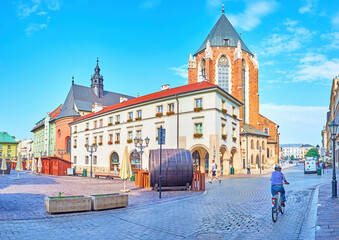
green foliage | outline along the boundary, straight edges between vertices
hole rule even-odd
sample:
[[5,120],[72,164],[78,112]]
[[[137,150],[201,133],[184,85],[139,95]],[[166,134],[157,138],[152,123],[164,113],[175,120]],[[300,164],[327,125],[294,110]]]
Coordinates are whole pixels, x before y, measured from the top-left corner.
[[58,194],[58,198],[61,198],[63,193],[65,192],[59,192]]
[[305,156],[308,157],[312,157],[316,158],[320,156],[319,155],[318,152],[316,148],[313,148],[309,150]]
[[290,159],[293,160],[295,159],[293,154]]

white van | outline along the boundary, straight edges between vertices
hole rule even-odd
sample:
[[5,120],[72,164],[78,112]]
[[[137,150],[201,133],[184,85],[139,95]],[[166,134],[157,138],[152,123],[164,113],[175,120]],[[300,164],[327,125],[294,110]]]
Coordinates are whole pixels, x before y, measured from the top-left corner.
[[307,173],[317,173],[316,159],[312,157],[306,157],[306,160],[304,162],[304,171],[305,175]]

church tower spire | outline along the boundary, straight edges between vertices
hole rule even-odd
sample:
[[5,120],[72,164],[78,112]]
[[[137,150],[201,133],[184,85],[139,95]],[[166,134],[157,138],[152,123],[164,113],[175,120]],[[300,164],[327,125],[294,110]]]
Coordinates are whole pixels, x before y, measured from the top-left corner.
[[95,71],[94,75],[91,76],[91,88],[94,93],[95,93],[98,98],[102,98],[103,96],[103,77],[104,76],[100,75],[100,68],[98,64],[99,62],[98,57],[97,60],[97,64],[94,70]]

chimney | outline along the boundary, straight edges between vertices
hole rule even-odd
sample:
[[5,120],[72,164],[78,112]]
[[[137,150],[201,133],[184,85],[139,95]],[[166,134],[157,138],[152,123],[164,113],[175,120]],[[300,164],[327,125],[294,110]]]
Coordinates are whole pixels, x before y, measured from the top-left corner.
[[101,103],[95,102],[92,106],[92,112],[96,113],[102,110],[103,108],[103,104]]
[[170,88],[170,85],[168,84],[163,85],[161,87],[161,91],[166,90]]
[[126,97],[120,97],[120,103],[122,103],[128,100]]

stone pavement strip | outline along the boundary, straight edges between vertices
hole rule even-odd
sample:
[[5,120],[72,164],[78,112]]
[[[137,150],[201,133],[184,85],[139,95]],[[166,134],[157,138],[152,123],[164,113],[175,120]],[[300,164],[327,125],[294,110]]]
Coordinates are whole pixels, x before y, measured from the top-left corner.
[[[260,239],[308,239],[314,239],[314,235],[316,219],[316,210],[313,215],[314,199],[318,197],[316,186],[330,182],[330,173],[320,176],[302,173],[304,169],[300,166],[283,171],[292,185],[286,186],[287,198],[287,206],[284,215],[279,215],[277,223],[273,223],[271,219],[271,200],[269,175],[264,175],[260,177],[231,177],[223,180],[220,184],[216,181],[212,184],[206,183],[206,192],[202,194],[179,192],[165,193],[165,201],[157,201],[157,193],[152,191],[136,189],[131,191],[131,204],[127,208],[104,211],[73,214],[44,215],[43,203],[39,201],[52,192],[56,195],[59,190],[74,194],[110,192],[121,188],[123,182],[116,182],[111,180],[68,177],[32,176],[28,174],[23,174],[23,178],[27,178],[20,182],[10,178],[6,179],[0,178],[0,218],[5,220],[0,221],[0,239],[229,239],[233,240]],[[24,214],[17,212],[17,208],[22,211],[29,208]],[[133,183],[129,183],[128,187],[134,189]],[[17,213],[10,216],[11,210]],[[11,206],[6,213],[7,204]],[[8,217],[7,221],[2,217]]]
[[332,184],[326,184],[319,187],[319,196],[318,205],[316,233],[316,240],[339,240],[339,198],[332,198]]

